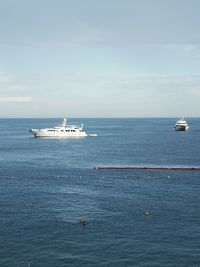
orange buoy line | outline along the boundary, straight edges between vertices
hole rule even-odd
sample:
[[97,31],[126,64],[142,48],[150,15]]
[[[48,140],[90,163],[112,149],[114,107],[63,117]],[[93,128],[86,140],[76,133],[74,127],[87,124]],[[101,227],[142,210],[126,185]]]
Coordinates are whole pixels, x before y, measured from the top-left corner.
[[200,171],[200,167],[164,167],[160,166],[156,167],[144,166],[101,166],[97,167],[94,167],[94,169],[101,170],[179,170],[184,171],[182,170],[191,171]]

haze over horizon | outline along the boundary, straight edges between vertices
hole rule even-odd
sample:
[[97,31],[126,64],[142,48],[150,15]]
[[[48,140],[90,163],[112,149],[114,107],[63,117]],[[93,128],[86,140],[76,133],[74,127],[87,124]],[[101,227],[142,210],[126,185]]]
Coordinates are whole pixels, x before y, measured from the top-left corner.
[[28,0],[10,0],[0,1],[0,117],[45,117],[60,118],[66,116],[70,118],[81,117],[176,117],[182,115],[188,117],[200,117],[199,105],[200,101],[200,37],[199,32],[200,18],[199,14],[200,6],[200,1],[196,0],[115,0],[103,1],[85,0],[56,0]]

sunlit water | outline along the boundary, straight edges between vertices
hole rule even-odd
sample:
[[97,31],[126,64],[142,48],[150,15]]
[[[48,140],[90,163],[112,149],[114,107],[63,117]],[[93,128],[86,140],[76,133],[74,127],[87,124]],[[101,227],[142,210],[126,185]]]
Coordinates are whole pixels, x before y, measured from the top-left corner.
[[[121,165],[154,166],[200,166],[200,119],[188,119],[191,129],[187,132],[176,132],[172,129],[177,119],[73,119],[72,123],[84,123],[86,133],[96,133],[98,137],[92,137],[69,139],[33,138],[26,129],[48,127],[58,124],[59,120],[53,119],[0,119],[0,125],[0,266],[18,267],[107,266],[200,266],[200,233],[199,229],[200,221],[200,171],[160,171],[134,170],[128,171],[94,170],[93,166],[116,166]],[[80,224],[80,218],[85,218],[86,224]]]

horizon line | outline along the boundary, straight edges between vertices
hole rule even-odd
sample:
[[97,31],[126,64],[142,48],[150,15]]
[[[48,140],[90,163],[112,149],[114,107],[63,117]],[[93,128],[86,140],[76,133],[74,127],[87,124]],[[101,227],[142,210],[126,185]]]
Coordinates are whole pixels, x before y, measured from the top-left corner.
[[[95,117],[81,116],[82,117],[75,116],[74,118],[73,116],[71,117],[62,116],[58,117],[39,117],[35,116],[37,117],[30,116],[26,117],[20,117],[22,116],[16,117],[11,117],[13,116],[6,117],[0,117],[0,119],[60,119],[64,118],[75,119],[158,119],[179,118],[180,116],[146,116],[140,116],[132,117],[134,116],[126,117],[103,117],[105,116],[99,117],[100,116]],[[182,117],[189,118],[200,118],[200,116],[184,116]]]

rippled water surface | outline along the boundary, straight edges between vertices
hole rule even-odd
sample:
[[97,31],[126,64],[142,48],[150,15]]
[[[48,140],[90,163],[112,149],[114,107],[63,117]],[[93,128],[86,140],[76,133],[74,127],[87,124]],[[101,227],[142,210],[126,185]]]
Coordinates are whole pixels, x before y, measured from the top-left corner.
[[[200,172],[196,171],[104,170],[94,170],[93,166],[117,165],[158,166],[200,166],[200,119],[194,118],[188,119],[191,129],[187,132],[176,132],[172,129],[177,119],[71,119],[71,123],[75,124],[84,123],[86,132],[95,133],[99,136],[74,139],[33,138],[26,129],[34,128],[50,127],[58,123],[60,119],[0,119],[0,266],[18,267],[101,266],[200,266],[200,233],[199,229],[200,221]],[[80,218],[85,219],[86,225],[80,224]]]

